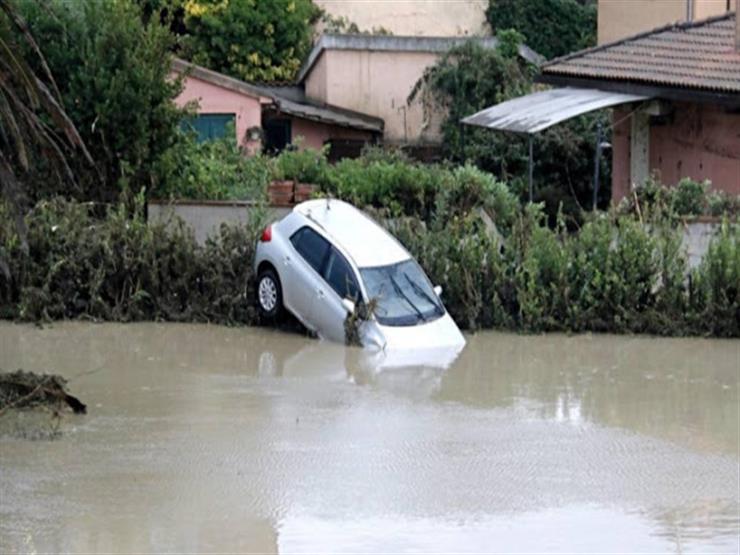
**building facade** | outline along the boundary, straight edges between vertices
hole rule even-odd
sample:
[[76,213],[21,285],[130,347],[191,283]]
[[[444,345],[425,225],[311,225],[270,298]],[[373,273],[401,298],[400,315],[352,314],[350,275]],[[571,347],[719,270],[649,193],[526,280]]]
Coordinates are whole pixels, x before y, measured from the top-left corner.
[[489,36],[491,31],[486,19],[485,11],[488,6],[488,0],[396,0],[388,1],[366,0],[314,0],[314,3],[335,18],[342,18],[356,25],[362,31],[383,30],[397,36],[436,37]]
[[673,23],[695,21],[722,14],[736,9],[736,0],[598,0],[598,44],[604,44]]
[[247,153],[262,151],[278,151],[290,144],[300,141],[301,146],[319,149],[329,143],[338,154],[356,155],[365,144],[378,142],[383,132],[383,121],[375,117],[323,103],[316,103],[307,99],[301,87],[270,87],[254,85],[175,58],[173,65],[173,73],[183,78],[183,90],[175,102],[182,107],[191,106],[197,114],[188,121],[202,140],[222,137],[231,124],[235,129],[237,144]]
[[641,96],[641,101],[622,105],[613,112],[613,140],[612,199],[617,201],[630,194],[633,188],[641,186],[648,177],[654,176],[668,186],[685,177],[711,181],[713,188],[736,195],[740,194],[740,23],[734,12],[698,21],[671,25],[566,56],[543,65],[540,81],[551,85],[594,89]]
[[[323,35],[318,41],[303,66],[298,77],[299,84],[304,87],[306,97],[317,103],[335,106],[371,115],[385,121],[383,140],[385,144],[419,146],[440,144],[441,139],[440,126],[445,117],[444,113],[424,105],[420,96],[410,103],[409,96],[426,69],[435,64],[441,56],[453,47],[464,43],[469,38],[366,35]],[[526,46],[521,46],[520,56],[538,65],[543,59]],[[485,48],[495,48],[497,41],[495,37],[473,38]]]

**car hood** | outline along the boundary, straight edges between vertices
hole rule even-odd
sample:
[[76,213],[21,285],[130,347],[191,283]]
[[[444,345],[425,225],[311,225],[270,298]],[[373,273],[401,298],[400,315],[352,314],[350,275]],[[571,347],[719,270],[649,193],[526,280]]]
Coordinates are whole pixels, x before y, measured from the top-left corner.
[[457,326],[447,312],[442,317],[430,322],[412,326],[385,326],[380,324],[375,320],[366,322],[361,332],[364,345],[367,349],[398,353],[393,355],[401,360],[407,356],[411,359],[418,358],[421,350],[430,354],[430,360],[434,361],[435,351],[443,351],[447,353],[455,353],[455,358],[465,344],[465,339]]

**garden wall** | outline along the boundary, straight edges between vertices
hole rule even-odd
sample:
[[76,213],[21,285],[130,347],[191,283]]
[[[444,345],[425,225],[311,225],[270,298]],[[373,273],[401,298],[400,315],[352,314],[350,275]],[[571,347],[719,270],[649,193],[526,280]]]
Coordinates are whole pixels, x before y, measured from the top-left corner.
[[[250,215],[257,207],[257,203],[250,201],[160,201],[154,200],[148,202],[147,207],[148,218],[150,222],[167,221],[179,216],[194,232],[196,241],[200,244],[204,244],[207,237],[217,233],[222,223],[249,223]],[[291,207],[268,206],[269,220],[280,219],[290,211]]]
[[[154,222],[171,219],[175,216],[179,217],[194,231],[196,240],[199,244],[204,244],[207,237],[216,233],[222,223],[249,223],[250,212],[258,206],[254,201],[161,201],[153,200],[148,203],[148,220]],[[684,224],[683,245],[688,258],[689,267],[694,268],[698,266],[707,250],[710,241],[719,226],[719,221],[714,218],[704,217]],[[289,212],[292,208],[283,206],[268,206],[269,220],[278,220]]]

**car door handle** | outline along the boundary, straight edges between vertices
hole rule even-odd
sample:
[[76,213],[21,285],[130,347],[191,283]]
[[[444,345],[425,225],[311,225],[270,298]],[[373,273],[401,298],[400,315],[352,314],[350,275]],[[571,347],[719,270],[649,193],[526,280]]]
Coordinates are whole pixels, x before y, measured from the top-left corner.
[[287,255],[285,256],[284,257],[284,264],[286,265],[290,265],[291,259],[289,258],[291,257]]

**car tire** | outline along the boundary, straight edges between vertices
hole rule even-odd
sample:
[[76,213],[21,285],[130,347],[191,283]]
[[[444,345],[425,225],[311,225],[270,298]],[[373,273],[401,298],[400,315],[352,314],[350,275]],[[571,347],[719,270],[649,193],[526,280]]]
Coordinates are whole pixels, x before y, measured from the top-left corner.
[[257,307],[260,315],[263,319],[270,320],[276,320],[281,314],[283,309],[282,300],[282,290],[279,278],[273,269],[269,268],[260,272],[257,281]]

